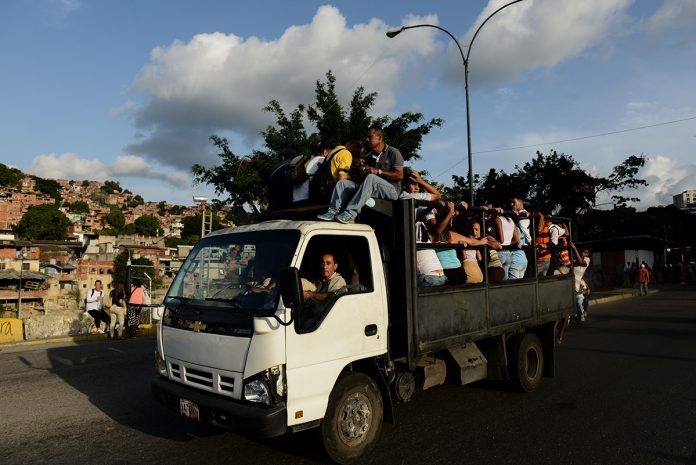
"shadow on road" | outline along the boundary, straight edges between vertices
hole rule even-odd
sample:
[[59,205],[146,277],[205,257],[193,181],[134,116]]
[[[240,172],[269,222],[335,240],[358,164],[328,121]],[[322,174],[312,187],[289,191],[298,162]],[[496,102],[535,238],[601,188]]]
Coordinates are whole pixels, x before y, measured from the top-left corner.
[[[204,437],[217,434],[221,431],[208,425],[189,422],[172,413],[154,399],[150,390],[150,380],[154,372],[153,364],[154,338],[139,338],[123,341],[104,341],[79,343],[71,346],[47,349],[50,365],[50,371],[62,379],[69,385],[85,395],[92,404],[116,422],[127,427],[135,429],[149,435],[180,441],[185,441],[198,437]],[[24,359],[26,365],[31,363]]]

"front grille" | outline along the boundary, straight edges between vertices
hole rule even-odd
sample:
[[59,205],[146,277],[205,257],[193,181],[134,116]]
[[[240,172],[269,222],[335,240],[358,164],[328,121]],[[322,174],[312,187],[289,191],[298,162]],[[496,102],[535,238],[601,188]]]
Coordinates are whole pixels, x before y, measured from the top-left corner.
[[227,396],[237,399],[241,399],[241,373],[233,372],[206,367],[174,359],[167,357],[167,362],[169,375],[169,379],[192,387]]

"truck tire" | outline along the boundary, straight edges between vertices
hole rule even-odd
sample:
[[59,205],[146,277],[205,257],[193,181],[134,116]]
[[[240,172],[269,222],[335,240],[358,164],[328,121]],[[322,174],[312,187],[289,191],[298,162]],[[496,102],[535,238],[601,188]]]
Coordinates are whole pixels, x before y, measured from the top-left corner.
[[509,360],[509,373],[512,381],[521,391],[529,393],[537,389],[541,383],[543,375],[544,357],[540,341],[536,335],[532,333],[523,333],[514,336],[511,341],[510,345]]
[[372,450],[376,444],[381,430],[383,418],[383,401],[378,387],[371,378],[361,373],[351,372],[340,377],[330,395],[326,415],[322,422],[321,429],[322,438],[325,449],[330,458],[340,464],[351,464]]

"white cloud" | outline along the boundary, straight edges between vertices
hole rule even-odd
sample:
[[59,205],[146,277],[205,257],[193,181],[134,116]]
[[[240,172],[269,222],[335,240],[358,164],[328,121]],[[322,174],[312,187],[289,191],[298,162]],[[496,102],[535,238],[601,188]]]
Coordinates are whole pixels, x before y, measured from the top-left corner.
[[190,187],[191,181],[188,175],[181,171],[162,171],[154,168],[142,157],[131,155],[117,156],[113,164],[106,164],[96,159],[84,159],[73,153],[68,152],[58,155],[54,153],[38,155],[33,161],[27,172],[40,177],[55,179],[80,180],[85,179],[103,181],[107,179],[118,179],[124,177],[161,180],[178,188]]
[[[497,13],[483,26],[475,40],[470,55],[470,82],[474,85],[482,83],[488,84],[514,79],[523,71],[541,67],[551,67],[576,56],[602,43],[610,34],[617,33],[626,19],[625,13],[632,0],[531,0],[512,5]],[[488,16],[504,4],[505,0],[490,0],[470,29],[460,40],[463,46],[468,45],[475,31]],[[451,60],[448,76],[453,82],[461,83],[461,58]],[[450,47],[450,57],[454,58],[454,47]]]
[[679,194],[685,190],[696,189],[696,164],[683,164],[672,158],[662,155],[658,155],[647,162],[645,167],[639,172],[639,177],[644,178],[648,182],[649,186],[639,189],[638,196],[641,200],[637,207],[642,209],[655,204],[662,205],[672,204],[673,199],[673,195]]
[[137,108],[137,106],[133,100],[127,99],[124,103],[117,107],[112,109],[110,113],[112,117],[116,117],[128,114],[131,114],[135,112]]
[[85,179],[94,180],[103,180],[107,179],[108,173],[106,166],[100,160],[94,159],[90,160],[86,159],[80,159],[75,153],[68,152],[58,155],[54,153],[38,155],[32,162],[27,172],[40,177],[55,179],[81,180]]
[[653,33],[657,33],[661,31],[675,27],[692,26],[696,18],[696,3],[692,0],[664,0],[660,7],[648,20],[646,26],[647,30]]
[[[287,28],[279,38],[271,40],[220,33],[198,34],[188,42],[177,41],[166,47],[155,48],[148,63],[134,80],[133,90],[149,98],[149,103],[136,111],[136,126],[146,136],[127,147],[128,152],[151,157],[163,163],[188,169],[194,163],[215,162],[207,138],[212,132],[229,131],[244,138],[247,146],[258,145],[260,131],[272,122],[270,115],[261,111],[270,99],[277,98],[285,109],[292,109],[301,103],[312,102],[315,82],[331,69],[338,78],[336,91],[346,105],[353,90],[360,84],[381,94],[375,108],[380,113],[394,104],[393,90],[397,82],[403,57],[424,56],[437,46],[432,33],[391,41],[384,36],[388,26],[378,19],[350,26],[338,9],[332,6],[321,6],[310,23]],[[409,16],[405,21],[438,23],[435,16],[421,17]]]

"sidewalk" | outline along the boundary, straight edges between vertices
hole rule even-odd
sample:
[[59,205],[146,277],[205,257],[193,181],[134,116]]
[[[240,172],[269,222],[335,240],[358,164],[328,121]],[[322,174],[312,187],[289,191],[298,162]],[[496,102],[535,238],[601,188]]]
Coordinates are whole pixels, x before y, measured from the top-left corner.
[[[589,302],[590,306],[631,298],[639,296],[639,292],[638,288],[617,288],[606,291],[593,291],[590,293]],[[678,283],[650,283],[649,288],[649,294],[657,293],[668,289],[680,287]]]
[[[91,341],[110,340],[108,334],[89,334],[87,335],[82,335],[55,337],[49,338],[20,341],[0,344],[0,351],[4,348],[27,346],[44,344],[59,343],[82,342]],[[154,336],[156,333],[157,324],[140,324],[138,331],[138,337],[145,336]]]

